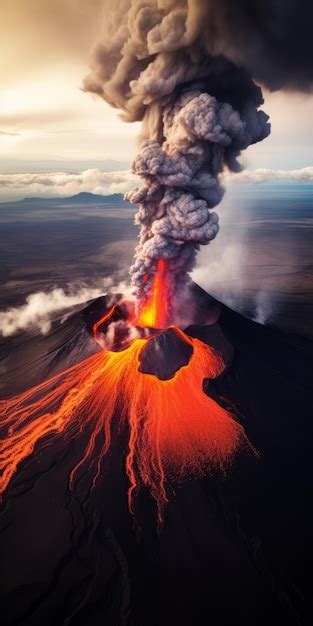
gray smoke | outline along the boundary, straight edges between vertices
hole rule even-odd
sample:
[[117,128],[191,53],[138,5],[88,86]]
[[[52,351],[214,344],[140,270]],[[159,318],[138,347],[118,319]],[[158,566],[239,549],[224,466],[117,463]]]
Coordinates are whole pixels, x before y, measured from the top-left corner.
[[219,176],[225,165],[234,170],[238,169],[236,157],[247,146],[266,137],[269,132],[266,115],[256,109],[261,97],[257,91],[257,98],[246,102],[241,114],[228,103],[222,103],[201,89],[200,84],[197,89],[192,86],[184,87],[178,95],[173,95],[170,102],[162,107],[162,130],[163,138],[161,142],[151,139],[143,142],[133,165],[134,172],[143,179],[143,186],[126,195],[130,202],[139,203],[139,210],[135,219],[140,226],[140,242],[136,250],[136,260],[131,270],[132,280],[140,299],[150,283],[145,278],[153,275],[158,259],[167,259],[168,275],[172,281],[172,293],[186,282],[187,274],[193,267],[196,252],[200,244],[206,245],[218,234],[218,215],[209,211],[221,201],[224,191],[219,181]]
[[[126,121],[143,120],[139,151],[132,168],[143,181],[143,185],[127,195],[129,201],[140,204],[136,219],[140,227],[140,240],[131,274],[139,299],[149,290],[158,259],[166,259],[172,281],[173,292],[186,282],[200,244],[208,244],[218,233],[218,219],[216,213],[209,211],[221,201],[224,191],[218,179],[224,168],[239,172],[238,155],[248,146],[265,138],[270,132],[267,115],[258,109],[263,102],[261,90],[253,81],[251,75],[264,81],[271,87],[308,86],[310,80],[304,63],[300,73],[295,57],[291,62],[286,50],[293,47],[289,35],[299,28],[287,20],[294,15],[296,4],[288,0],[271,2],[220,0],[118,0],[113,4],[105,1],[105,27],[101,42],[95,53],[94,70],[85,83],[85,89],[98,94],[120,111]],[[281,21],[279,26],[271,21],[273,16]],[[303,49],[307,45],[302,38],[300,45]]]

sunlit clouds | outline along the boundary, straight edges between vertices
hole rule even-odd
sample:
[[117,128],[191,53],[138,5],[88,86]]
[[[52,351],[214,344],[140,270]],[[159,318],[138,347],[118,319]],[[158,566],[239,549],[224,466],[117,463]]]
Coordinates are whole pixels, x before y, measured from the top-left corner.
[[129,170],[108,172],[95,169],[90,169],[79,173],[56,172],[46,173],[29,173],[7,174],[0,175],[0,196],[10,198],[16,197],[17,199],[26,195],[47,197],[75,195],[80,192],[90,192],[101,195],[108,195],[116,193],[124,193],[133,187],[138,181],[136,177]]
[[[105,171],[98,169],[88,169],[81,172],[38,172],[8,173],[0,174],[0,202],[6,200],[18,200],[27,196],[42,197],[64,197],[74,195],[84,191],[105,196],[117,193],[125,193],[138,184],[139,180],[129,169],[117,171]],[[279,170],[260,168],[253,170],[245,170],[237,174],[226,173],[223,178],[226,185],[233,183],[237,185],[276,182],[313,183],[313,166],[296,170]]]
[[[0,112],[0,173],[43,172],[42,161],[54,161],[54,168],[47,166],[44,171],[68,170],[63,164],[66,160],[77,161],[77,169],[83,172],[91,167],[90,160],[99,161],[111,159],[130,163],[136,152],[136,138],[139,128],[137,124],[127,124],[119,119],[118,113],[98,98],[82,91],[81,86],[88,69],[91,51],[97,38],[103,17],[101,12],[102,0],[42,0],[4,0],[1,4],[0,39],[0,65],[1,87]],[[253,146],[246,152],[244,166],[252,170],[262,168],[288,170],[301,169],[311,165],[311,159],[313,100],[312,96],[279,92],[271,94],[264,91],[266,103],[265,110],[271,115],[272,135],[262,144]]]

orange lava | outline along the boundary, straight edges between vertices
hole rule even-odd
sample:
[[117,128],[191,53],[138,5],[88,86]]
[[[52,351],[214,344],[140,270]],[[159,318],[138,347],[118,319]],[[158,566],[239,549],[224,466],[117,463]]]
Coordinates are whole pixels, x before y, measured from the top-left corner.
[[116,304],[110,308],[92,327],[93,337],[96,341],[98,340],[99,330],[102,325],[108,322],[112,317],[117,309],[117,304]]
[[156,269],[150,293],[146,301],[140,306],[137,324],[142,327],[159,328],[166,328],[168,321],[168,303],[170,290],[169,289],[167,278],[166,263],[162,258],[157,261]]
[[125,350],[118,352],[102,351],[31,389],[15,397],[0,402],[1,425],[5,435],[0,444],[0,494],[4,492],[21,463],[36,452],[37,446],[51,444],[55,436],[61,436],[66,440],[76,437],[87,428],[92,432],[81,460],[71,471],[70,482],[72,486],[78,472],[84,467],[97,466],[92,475],[93,486],[101,470],[101,462],[110,448],[113,428],[125,426],[128,434],[128,447],[125,464],[129,483],[128,499],[130,508],[133,512],[134,494],[141,484],[147,486],[156,502],[159,523],[168,497],[168,483],[192,475],[199,476],[213,468],[225,469],[241,445],[249,445],[243,429],[231,415],[203,392],[203,378],[213,378],[223,370],[223,363],[214,350],[200,341],[187,336],[175,327],[175,332],[192,345],[193,351],[189,363],[177,371],[173,378],[163,381],[152,375],[139,372],[139,356],[148,339],[137,339]]

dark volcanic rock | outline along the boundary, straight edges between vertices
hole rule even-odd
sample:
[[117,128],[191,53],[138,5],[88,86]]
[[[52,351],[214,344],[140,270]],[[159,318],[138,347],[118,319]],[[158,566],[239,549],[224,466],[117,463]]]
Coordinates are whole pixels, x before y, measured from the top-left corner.
[[[127,506],[127,483],[123,469],[126,450],[124,434],[115,442],[95,489],[89,493],[88,477],[84,475],[73,493],[68,490],[68,473],[81,455],[89,433],[82,434],[82,441],[38,447],[35,452],[36,459],[23,464],[4,498],[1,516],[1,617],[4,626],[182,626],[209,624],[216,626],[302,626],[311,624],[312,526],[312,373],[313,343],[258,325],[222,306],[218,323],[204,328],[193,326],[187,332],[211,344],[226,355],[227,370],[204,390],[217,401],[232,408],[260,456],[242,454],[225,477],[210,476],[178,485],[170,498],[162,531],[156,533],[154,504],[143,489],[136,502],[136,516],[140,532],[135,527]],[[25,387],[99,349],[88,332],[88,319],[100,317],[106,302],[99,300],[86,311],[78,310],[61,324],[55,323],[47,337],[14,338],[4,346],[4,389]],[[160,351],[159,363],[170,372],[188,357],[175,337],[173,346],[174,358],[163,350],[162,340],[155,337],[153,355]],[[151,369],[151,355],[148,350],[144,362]],[[202,307],[207,297],[198,289]],[[164,333],[167,343],[172,334]]]
[[140,364],[139,371],[148,374],[152,374],[163,380],[171,379],[180,368],[188,364],[193,351],[192,346],[188,343],[173,329],[167,329],[153,337],[149,341],[143,349],[140,355]]

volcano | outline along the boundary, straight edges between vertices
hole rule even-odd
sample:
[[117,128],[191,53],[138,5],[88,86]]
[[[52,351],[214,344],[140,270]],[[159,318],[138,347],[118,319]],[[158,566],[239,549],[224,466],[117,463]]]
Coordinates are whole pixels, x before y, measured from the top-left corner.
[[[113,307],[105,296],[76,309],[65,318],[55,318],[49,335],[6,340],[1,347],[4,370],[1,382],[1,396],[6,404],[15,395],[14,414],[24,419],[23,430],[35,444],[19,461],[17,469],[9,464],[10,479],[4,489],[1,515],[3,580],[2,587],[3,624],[94,626],[101,624],[136,625],[245,624],[309,624],[312,515],[310,511],[312,410],[311,383],[313,347],[309,341],[251,322],[218,302],[194,284],[191,297],[197,312],[197,322],[184,328],[138,328],[130,341],[124,323],[132,315],[121,297]],[[110,370],[113,362],[124,373],[109,390],[115,394],[107,440],[97,440],[91,415],[99,419],[101,403],[85,404],[86,390],[98,386],[97,398],[102,397],[101,378],[90,378],[87,362],[104,368],[103,345],[110,339]],[[78,410],[76,426],[51,427],[51,415],[56,409],[61,388]],[[143,421],[143,430],[130,421],[115,418],[124,414],[122,399],[128,388]],[[22,450],[12,423],[5,433],[13,449]],[[154,415],[161,411],[166,426],[155,429]],[[40,413],[37,402],[44,388],[45,411]],[[129,355],[136,360],[136,379],[132,378]],[[207,440],[208,415],[213,415],[209,433],[214,446]],[[151,449],[150,433],[160,446]],[[175,385],[175,399],[168,401]],[[79,383],[71,386],[79,371]],[[165,470],[159,458],[166,460]]]

